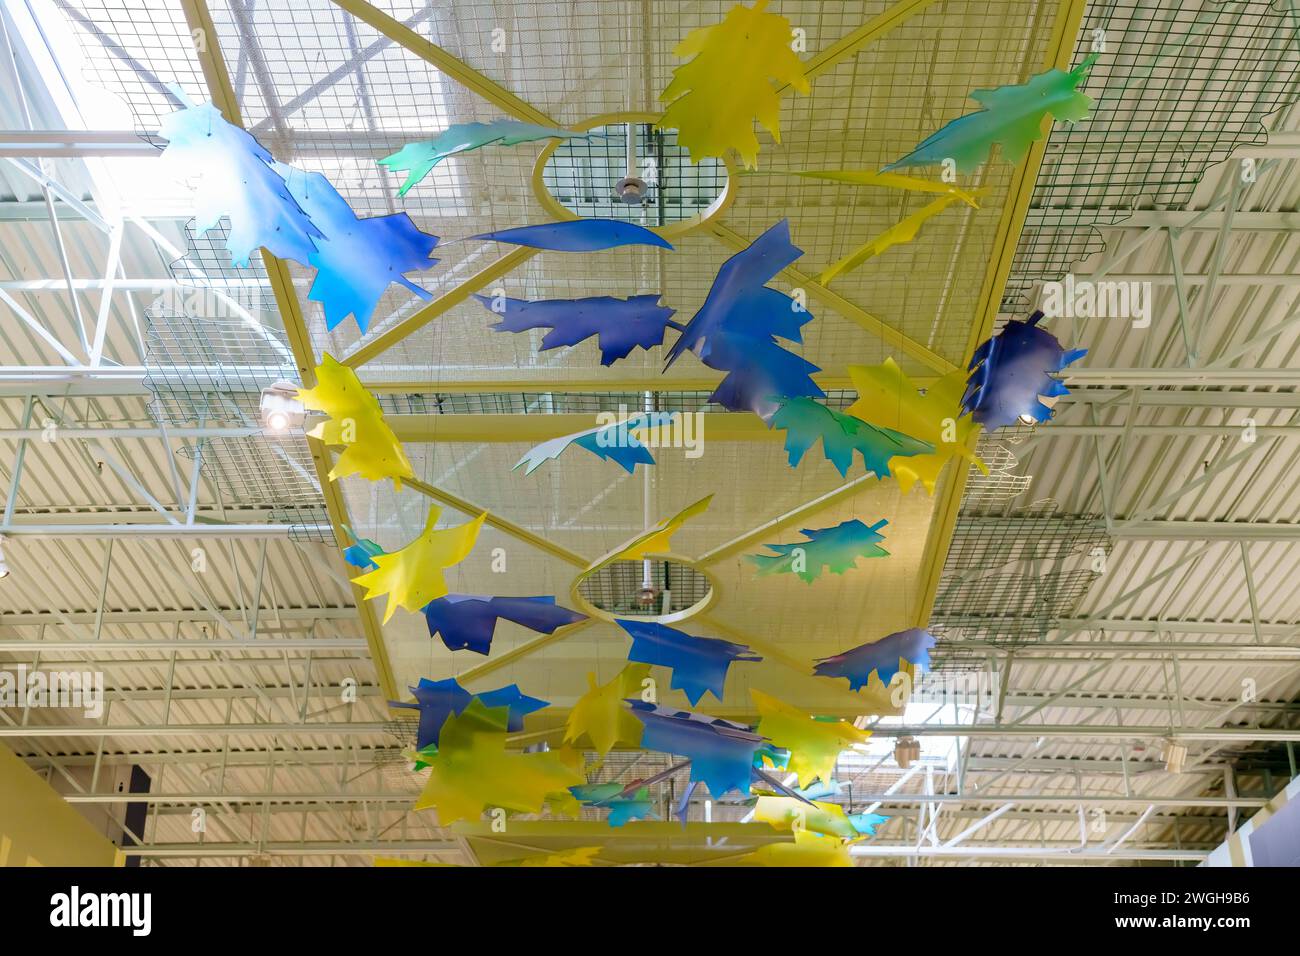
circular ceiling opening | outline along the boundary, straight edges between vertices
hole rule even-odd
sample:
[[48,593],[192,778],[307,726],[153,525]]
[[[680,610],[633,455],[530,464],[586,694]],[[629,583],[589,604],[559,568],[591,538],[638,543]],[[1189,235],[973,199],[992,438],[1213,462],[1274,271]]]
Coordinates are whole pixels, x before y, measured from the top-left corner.
[[580,580],[573,596],[585,613],[610,621],[620,618],[657,621],[665,624],[683,620],[703,611],[712,603],[714,596],[713,582],[705,572],[673,558],[655,558],[647,561],[635,560],[614,561]]
[[[712,157],[692,165],[688,151],[677,144],[676,130],[660,130],[637,117],[630,122],[610,122],[591,127],[589,137],[561,141],[542,155],[541,182],[550,200],[577,217],[616,219],[652,228],[705,219],[722,206],[728,187],[727,165]],[[635,140],[635,170],[630,169],[628,152],[629,129]]]

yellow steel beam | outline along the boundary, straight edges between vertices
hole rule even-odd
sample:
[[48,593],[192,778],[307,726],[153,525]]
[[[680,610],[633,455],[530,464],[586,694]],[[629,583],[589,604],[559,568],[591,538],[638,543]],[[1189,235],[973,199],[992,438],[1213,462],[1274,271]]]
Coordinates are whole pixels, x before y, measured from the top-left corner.
[[[780,273],[797,287],[804,289],[808,295],[828,305],[842,315],[942,376],[954,370],[955,366],[950,362],[840,295],[793,266],[788,266]],[[749,240],[720,223],[714,223],[710,225],[711,233],[725,244],[737,249],[748,248]]]
[[486,99],[504,112],[524,121],[552,127],[559,125],[554,119],[389,15],[364,0],[331,0],[335,5],[371,26],[381,34],[430,63],[463,86]]
[[[980,294],[965,353],[970,356],[980,343],[990,335],[996,318],[1049,137],[1045,136],[1032,144],[1028,153],[1014,171]],[[922,558],[918,626],[924,626],[928,622],[955,527],[969,470],[959,459],[951,465],[937,493],[939,497]],[[1042,69],[1068,69],[1086,4],[1085,0],[1060,0]]]
[[[578,393],[711,392],[718,387],[722,374],[712,378],[672,378],[659,375],[640,377],[623,377],[612,374],[602,378],[548,379],[543,377],[466,380],[370,380],[363,377],[361,382],[371,393],[416,394],[435,392],[442,394],[526,393],[555,392]],[[811,377],[824,390],[850,390],[855,387],[847,376],[815,374]],[[933,377],[910,376],[914,384],[927,385],[933,382]]]
[[[542,414],[489,414],[468,413],[443,415],[404,414],[386,415],[385,420],[392,428],[399,440],[414,442],[539,442],[591,429],[603,423],[596,414],[570,413]],[[783,440],[784,432],[770,428],[757,415],[735,412],[710,412],[702,414],[703,427],[700,436],[705,441],[760,441]],[[672,428],[656,426],[637,431],[638,437],[645,435],[654,446],[656,436],[663,439],[658,446],[664,445]]]
[[498,280],[541,251],[526,247],[516,247],[491,264],[433,300],[402,321],[378,335],[366,341],[342,360],[343,364],[355,369],[370,361],[417,330],[469,298],[471,294]]
[[[857,53],[863,46],[888,32],[918,12],[932,4],[935,0],[901,0],[866,23],[815,55],[805,63],[804,74],[810,81],[830,69],[845,59]],[[791,88],[788,83],[777,90],[781,94],[788,92]]]
[[522,527],[492,511],[437,487],[417,479],[404,479],[404,484],[430,498],[448,505],[468,515],[475,517],[486,512],[485,522],[490,526],[574,566],[585,569],[588,565],[588,559]]
[[[243,126],[241,113],[218,42],[217,34],[204,0],[180,0],[189,27],[196,39],[195,47],[213,103],[232,124]],[[263,249],[263,260],[303,385],[309,387],[314,386],[316,361],[297,296],[286,264]],[[369,602],[365,601],[363,590],[353,584],[352,591],[381,689],[388,698],[397,697],[397,688],[379,623]],[[339,490],[327,476],[332,466],[326,447],[314,439],[307,440],[331,526],[338,541],[348,538],[342,527],[347,520],[347,512]]]

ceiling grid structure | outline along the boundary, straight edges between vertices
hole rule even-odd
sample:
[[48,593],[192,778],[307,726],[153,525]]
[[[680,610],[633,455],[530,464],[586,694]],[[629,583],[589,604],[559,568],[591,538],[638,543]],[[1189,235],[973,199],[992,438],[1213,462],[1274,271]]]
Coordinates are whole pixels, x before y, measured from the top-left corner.
[[[657,520],[713,492],[713,506],[672,540],[715,595],[687,629],[749,644],[768,660],[736,670],[711,715],[752,720],[751,686],[821,713],[858,717],[863,700],[810,676],[806,662],[916,623],[934,626],[936,672],[996,690],[972,708],[925,700],[875,722],[870,747],[840,757],[838,803],[891,819],[851,850],[858,865],[1196,864],[1293,775],[1300,687],[1300,600],[1296,595],[1296,224],[1300,34],[1286,3],[778,2],[806,36],[812,93],[783,92],[779,146],[765,134],[758,170],[727,161],[707,177],[670,158],[661,190],[691,215],[669,227],[675,253],[630,246],[585,257],[466,241],[467,236],[551,219],[549,186],[567,163],[618,164],[624,117],[656,114],[686,32],[721,20],[730,2],[629,2],[633,17],[609,17],[609,4],[328,0],[22,0],[3,13],[18,97],[0,109],[0,484],[9,496],[0,533],[12,574],[0,583],[2,665],[102,670],[108,705],[99,719],[24,708],[0,710],[0,737],[77,807],[121,809],[110,782],[133,764],[152,776],[145,827],[127,851],[150,865],[370,864],[376,856],[482,864],[601,843],[604,863],[637,862],[672,845],[673,862],[709,864],[705,832],[750,848],[743,803],[692,804],[689,822],[610,830],[592,810],[571,824],[520,821],[503,841],[485,823],[442,828],[412,807],[422,781],[402,758],[414,725],[386,704],[419,678],[456,676],[473,691],[512,683],[550,702],[515,742],[553,744],[590,671],[608,681],[626,660],[624,636],[603,619],[542,637],[502,623],[490,657],[467,662],[430,639],[421,614],[380,622],[338,555],[343,523],[391,550],[415,536],[431,503],[446,505],[443,526],[490,512],[474,554],[447,574],[452,593],[490,592],[503,553],[509,593],[569,595],[578,571]],[[776,435],[746,415],[706,410],[703,459],[664,448],[650,482],[566,456],[526,479],[512,468],[532,444],[586,427],[618,407],[703,410],[717,377],[689,357],[663,374],[661,348],[601,369],[594,344],[538,352],[539,336],[496,334],[472,291],[530,299],[656,293],[686,321],[728,256],[785,217],[804,257],[771,286],[806,292],[813,315],[799,353],[817,365],[832,408],[856,398],[843,366],[894,359],[920,383],[965,364],[975,345],[1065,275],[1152,284],[1150,327],[1113,319],[1054,319],[1052,333],[1090,353],[1062,374],[1070,389],[1048,425],[1003,429],[980,443],[995,479],[949,470],[933,497],[811,460],[790,470]],[[440,239],[438,268],[420,277],[433,302],[391,291],[364,339],[350,322],[329,332],[305,268],[257,253],[247,271],[219,262],[220,244],[194,238],[183,189],[136,199],[134,178],[162,144],[158,121],[178,106],[174,86],[241,123],[280,160],[326,174],[360,216],[402,211]],[[1056,125],[1023,164],[984,163],[972,185],[986,189],[979,211],[955,208],[827,289],[813,275],[919,207],[916,196],[797,177],[808,169],[878,169],[971,104],[967,94],[1079,63],[1103,29],[1107,49],[1083,89],[1098,102],[1089,121]],[[405,487],[326,479],[330,453],[314,441],[266,438],[256,417],[259,392],[289,368],[304,380],[325,352],[353,366],[380,398],[418,476]],[[472,151],[442,165],[401,200],[398,178],[373,161],[448,125],[503,117],[608,131],[579,150],[543,143]],[[889,560],[816,582],[755,580],[745,552],[851,518],[884,519]],[[186,337],[204,334],[160,297],[169,291],[221,304],[219,375]],[[31,47],[37,18],[59,18],[83,57],[80,77],[51,84],[52,55]],[[108,131],[76,107],[79,80],[125,104],[130,120]],[[669,771],[664,754],[614,752],[599,778],[626,781]],[[899,767],[893,741],[913,735],[924,743],[920,761]],[[1180,773],[1167,768],[1169,741],[1189,748]],[[656,795],[666,808],[680,794],[681,774]],[[641,149],[682,152],[646,131]]]

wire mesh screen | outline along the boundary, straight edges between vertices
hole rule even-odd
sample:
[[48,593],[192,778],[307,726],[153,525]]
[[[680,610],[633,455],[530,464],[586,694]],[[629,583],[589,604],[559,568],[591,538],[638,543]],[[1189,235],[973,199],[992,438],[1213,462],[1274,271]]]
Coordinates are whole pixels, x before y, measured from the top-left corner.
[[1110,538],[1091,515],[1054,515],[1041,509],[1012,516],[961,515],[954,531],[931,618],[931,628],[941,639],[935,650],[936,670],[960,670],[983,667],[983,654],[944,646],[949,641],[976,642],[998,646],[1016,646],[1040,640],[1060,618],[1072,612],[1099,576],[1089,561],[1097,548],[1109,553]]
[[1300,16],[1286,3],[1203,1],[1177,4],[1119,3],[1090,4],[1073,62],[1077,63],[1094,50],[1102,53],[1083,89],[1096,100],[1088,118],[1077,124],[1058,123],[1052,131],[1004,297],[1003,311],[1020,311],[1027,291],[1036,280],[1057,280],[1077,262],[1104,248],[1100,235],[1093,227],[1117,223],[1141,205],[1164,209],[1185,206],[1208,167],[1225,160],[1238,144],[1264,142],[1262,118],[1300,97]]
[[655,616],[685,610],[704,600],[712,589],[708,579],[695,569],[671,561],[651,560],[647,565],[640,561],[617,561],[607,566],[584,580],[578,587],[582,596],[596,607],[619,616]]
[[[623,219],[647,226],[659,226],[690,218],[703,212],[725,189],[727,177],[724,164],[713,158],[692,165],[688,152],[676,143],[676,130],[661,131],[646,123],[596,127],[589,137],[564,141],[555,151],[543,169],[543,183],[555,199],[575,214],[586,217]],[[616,185],[628,175],[627,140],[629,128],[635,131],[637,176],[647,185],[640,205],[626,203],[617,198]]]

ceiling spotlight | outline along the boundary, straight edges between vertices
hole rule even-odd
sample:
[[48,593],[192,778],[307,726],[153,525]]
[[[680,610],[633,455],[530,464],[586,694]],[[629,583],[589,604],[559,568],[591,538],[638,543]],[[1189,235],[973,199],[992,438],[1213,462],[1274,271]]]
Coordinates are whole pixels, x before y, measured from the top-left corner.
[[0,579],[8,577],[11,572],[5,558],[3,549],[4,537],[0,535]]
[[919,741],[913,737],[902,737],[897,740],[894,751],[894,758],[900,769],[907,770],[913,762],[920,759],[921,750]]
[[643,179],[635,176],[629,176],[618,181],[615,185],[616,195],[621,202],[630,205],[638,205],[642,203],[645,197],[647,185]]
[[261,393],[260,412],[262,425],[269,432],[281,434],[293,428],[301,427],[305,416],[304,407],[297,397],[298,387],[289,382],[280,380],[265,388]]
[[1033,426],[1037,423],[1037,419],[1031,414],[1026,413],[1020,415],[1019,418],[1020,423],[1027,426]]

